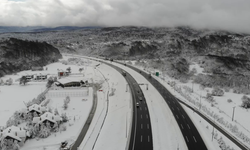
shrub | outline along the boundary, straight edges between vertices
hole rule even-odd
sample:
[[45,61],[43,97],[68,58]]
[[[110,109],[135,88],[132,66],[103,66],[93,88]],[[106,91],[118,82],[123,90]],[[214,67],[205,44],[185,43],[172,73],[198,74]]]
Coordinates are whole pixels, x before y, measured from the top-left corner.
[[65,111],[68,107],[68,105],[70,101],[70,97],[68,95],[64,101],[63,107]]
[[223,96],[224,95],[224,91],[223,90],[218,88],[218,87],[214,88],[212,91],[212,95],[215,96]]
[[230,103],[233,101],[230,99],[228,99],[227,102]]
[[62,122],[67,122],[69,120],[67,115],[65,114],[67,113],[63,113],[61,114]]
[[230,88],[228,87],[226,87],[224,88],[225,92],[229,92],[230,90]]
[[115,88],[111,88],[111,92],[110,92],[109,96],[113,96],[115,93],[116,89]]
[[214,98],[213,98],[212,94],[208,93],[207,92],[206,99],[210,102],[214,102]]
[[250,108],[250,98],[245,95],[241,98],[242,101],[242,105],[240,105],[244,108]]
[[67,127],[65,125],[61,125],[59,129],[60,132],[68,130],[67,129]]
[[38,136],[41,138],[46,138],[51,135],[51,131],[49,130],[52,130],[43,125],[41,125],[41,129]]

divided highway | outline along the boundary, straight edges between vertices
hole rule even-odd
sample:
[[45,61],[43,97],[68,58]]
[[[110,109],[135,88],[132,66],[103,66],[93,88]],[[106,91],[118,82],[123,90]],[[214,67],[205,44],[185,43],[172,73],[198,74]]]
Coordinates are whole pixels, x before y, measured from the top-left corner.
[[[178,124],[186,143],[189,150],[207,150],[207,148],[198,131],[189,117],[180,104],[174,96],[159,82],[155,79],[151,77],[146,73],[132,66],[127,65],[127,67],[128,67],[136,71],[146,78],[158,91],[162,96],[168,105],[174,116]],[[123,63],[117,62],[118,63],[123,65]]]
[[[130,137],[129,150],[153,150],[152,132],[150,118],[148,108],[144,96],[140,87],[136,81],[130,74],[126,72],[122,69],[112,64],[101,61],[103,63],[112,67],[122,74],[128,83],[129,86],[131,90],[131,92],[133,99],[132,108],[133,106],[133,113],[132,126],[131,133]],[[139,106],[136,106],[138,102]]]

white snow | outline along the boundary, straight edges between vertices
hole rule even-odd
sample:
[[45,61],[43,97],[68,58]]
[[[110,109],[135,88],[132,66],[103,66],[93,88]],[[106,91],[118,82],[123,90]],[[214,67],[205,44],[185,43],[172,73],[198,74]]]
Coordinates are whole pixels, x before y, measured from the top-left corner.
[[[112,150],[123,150],[129,145],[129,135],[131,127],[132,112],[131,105],[131,96],[130,92],[126,92],[126,81],[121,74],[114,69],[106,65],[102,64],[97,67],[94,66],[100,63],[93,61],[89,61],[84,66],[74,65],[64,65],[60,63],[54,63],[47,66],[49,70],[32,72],[31,70],[21,72],[16,75],[11,75],[3,77],[4,80],[11,78],[15,81],[23,75],[30,74],[46,74],[57,76],[57,69],[67,70],[65,69],[71,66],[71,71],[75,73],[79,73],[79,67],[84,67],[83,73],[84,77],[88,79],[92,82],[98,82],[105,81],[100,91],[97,91],[98,102],[96,112],[88,131],[79,149],[84,150],[94,149],[99,150],[105,149]],[[132,75],[139,83],[146,83],[150,86],[147,91],[145,86],[141,86],[143,92],[146,99],[150,114],[152,128],[154,148],[155,150],[176,149],[187,149],[186,145],[179,128],[169,108],[161,96],[146,79],[139,74],[125,66],[114,63],[112,63],[122,68]],[[60,142],[67,140],[71,143],[75,141],[79,133],[87,118],[93,103],[93,91],[91,87],[88,96],[82,96],[70,97],[70,101],[68,111],[62,108],[64,97],[54,96],[50,96],[51,102],[47,105],[53,109],[57,108],[60,114],[66,112],[70,119],[69,123],[65,123],[67,130],[62,132],[54,133],[46,139],[37,139],[28,140],[21,149],[22,150],[51,150],[58,149]],[[239,130],[250,137],[249,127],[250,125],[250,120],[243,116],[249,116],[249,112],[239,106],[241,103],[242,94],[235,94],[231,92],[225,92],[224,96],[220,97],[215,97],[216,102],[212,108],[211,103],[207,102],[204,98],[207,92],[213,90],[208,88],[200,89],[198,84],[193,84],[189,82],[185,84],[176,81],[178,87],[182,87],[187,86],[194,89],[194,93],[190,95],[197,103],[201,103],[203,107],[207,107],[211,111],[223,118],[224,120],[237,126]],[[14,112],[25,108],[24,102],[28,102],[46,89],[46,82],[30,82],[24,86],[19,85],[17,80],[12,86],[0,86],[0,126],[5,126],[8,118],[12,116]],[[187,108],[183,106],[193,121],[200,133],[209,149],[220,150],[218,143],[215,139],[212,142],[211,137],[212,128],[209,124]],[[154,77],[159,81],[171,92],[180,99],[192,106],[198,108],[191,103],[176,92],[165,82],[174,80],[166,76],[162,77]],[[220,133],[216,131],[218,137],[222,136],[225,142],[236,150],[240,148],[236,146]],[[202,72],[202,68],[197,64],[193,64],[189,69],[196,68],[197,74]],[[233,108],[235,106],[235,111],[234,122],[231,121]],[[113,97],[107,95],[111,93],[112,89],[115,89]],[[231,103],[226,102],[228,98],[232,99]],[[66,59],[73,56],[65,56],[64,59]]]

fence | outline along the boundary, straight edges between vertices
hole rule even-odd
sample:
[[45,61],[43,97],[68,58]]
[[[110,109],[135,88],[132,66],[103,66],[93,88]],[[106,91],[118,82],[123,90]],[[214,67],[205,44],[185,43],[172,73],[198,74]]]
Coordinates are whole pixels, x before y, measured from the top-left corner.
[[51,98],[55,97],[53,98],[60,97],[64,97],[68,96],[73,97],[81,97],[89,95],[89,90],[87,89],[88,90],[84,90],[72,91],[74,90],[70,91],[66,90],[68,91],[61,90],[55,91],[49,91],[46,95],[47,98]]

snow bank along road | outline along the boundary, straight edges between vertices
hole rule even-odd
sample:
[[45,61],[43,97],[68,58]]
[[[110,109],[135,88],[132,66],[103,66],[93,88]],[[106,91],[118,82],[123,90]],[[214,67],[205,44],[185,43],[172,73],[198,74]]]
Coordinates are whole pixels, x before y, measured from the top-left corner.
[[[178,124],[186,143],[189,150],[207,150],[207,148],[198,131],[189,117],[180,104],[174,96],[160,83],[155,79],[151,77],[150,79],[149,76],[149,75],[143,71],[142,71],[137,68],[128,65],[127,67],[128,67],[138,72],[148,80],[159,92],[165,100],[174,115],[175,118]],[[123,64],[119,62],[118,62],[116,63]]]
[[[133,117],[131,133],[130,137],[129,150],[153,150],[152,132],[150,118],[148,108],[143,94],[141,89],[139,85],[136,81],[130,74],[126,72],[126,75],[124,75],[124,70],[118,67],[108,63],[101,61],[101,62],[106,64],[112,67],[122,74],[123,74],[125,79],[126,79],[131,90],[131,92],[133,99]],[[139,107],[136,106],[136,103],[139,103]],[[93,60],[97,61],[94,59],[93,59]]]
[[80,145],[84,138],[88,130],[91,123],[96,110],[97,104],[97,96],[96,89],[94,90],[93,99],[93,104],[89,115],[84,126],[83,127],[77,139],[71,148],[71,150],[77,150],[77,149]]

